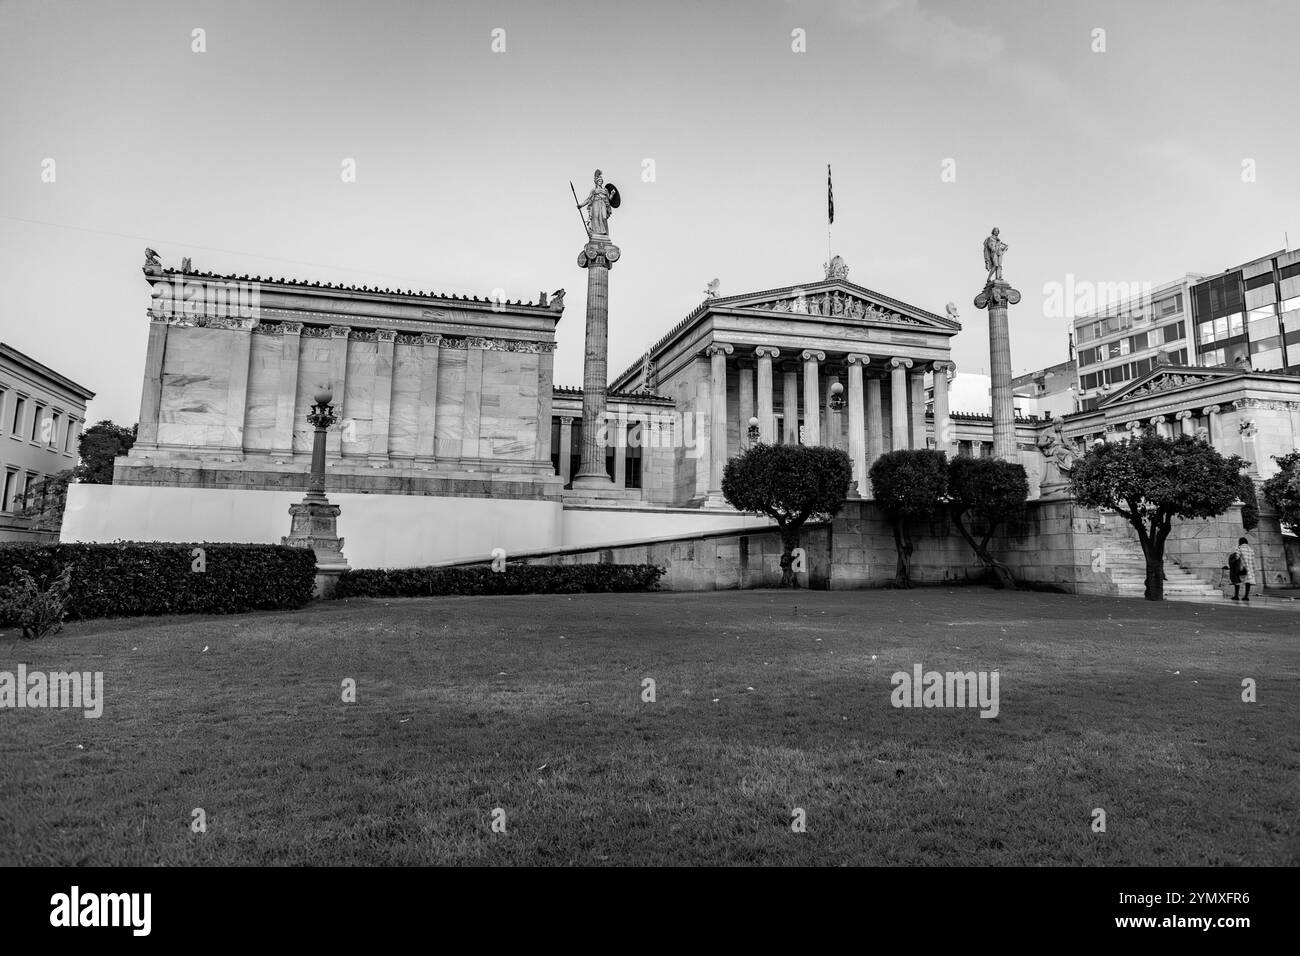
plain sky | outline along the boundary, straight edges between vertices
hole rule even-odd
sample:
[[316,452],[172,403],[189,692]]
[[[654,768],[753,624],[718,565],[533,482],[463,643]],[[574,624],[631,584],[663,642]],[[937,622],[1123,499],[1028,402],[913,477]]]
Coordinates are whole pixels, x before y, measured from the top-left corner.
[[[940,314],[955,301],[965,328],[953,345],[959,369],[987,369],[987,325],[971,303],[985,281],[979,245],[995,224],[1009,244],[1005,275],[1025,296],[1011,311],[1013,366],[1018,373],[1066,358],[1065,319],[1044,313],[1052,283],[1164,282],[1188,272],[1215,272],[1300,241],[1300,116],[1297,98],[1300,3],[1295,0],[988,2],[752,0],[748,2],[442,2],[260,0],[256,2],[4,2],[0,16],[0,339],[97,391],[90,419],[137,420],[147,329],[148,287],[139,270],[147,244],[171,267],[189,255],[198,269],[530,299],[566,287],[556,383],[581,384],[586,275],[575,263],[584,238],[568,185],[584,192],[597,165],[624,193],[610,232],[624,254],[610,276],[610,367],[618,373],[701,301],[707,281],[719,277],[723,295],[819,280],[826,257],[826,163],[835,167],[835,245],[857,283]],[[356,161],[356,182],[341,181],[344,160]],[[203,29],[207,52],[193,52],[193,30]],[[493,52],[494,30],[504,31],[505,52]]]

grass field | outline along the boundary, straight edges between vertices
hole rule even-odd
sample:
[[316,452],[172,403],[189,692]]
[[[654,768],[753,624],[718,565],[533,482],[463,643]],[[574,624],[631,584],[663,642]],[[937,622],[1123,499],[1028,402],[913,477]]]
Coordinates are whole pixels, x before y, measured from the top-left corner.
[[[99,720],[66,710],[0,709],[0,864],[1160,864],[1296,864],[1298,856],[1300,613],[1225,606],[1142,602],[966,588],[852,592],[770,592],[373,600],[316,604],[303,612],[77,623],[38,644],[0,642],[0,670],[103,670],[105,705]],[[983,720],[974,709],[894,709],[890,674],[920,663],[928,670],[999,670],[1000,714]],[[1242,678],[1258,681],[1258,703],[1242,703]],[[191,832],[193,809],[206,813],[207,833]],[[344,679],[357,681],[356,703],[341,701]],[[1093,808],[1105,809],[1106,833],[1092,832]],[[645,677],[655,680],[657,701],[641,701]],[[790,828],[795,807],[806,813],[806,833]],[[495,807],[505,812],[505,833],[490,829]]]

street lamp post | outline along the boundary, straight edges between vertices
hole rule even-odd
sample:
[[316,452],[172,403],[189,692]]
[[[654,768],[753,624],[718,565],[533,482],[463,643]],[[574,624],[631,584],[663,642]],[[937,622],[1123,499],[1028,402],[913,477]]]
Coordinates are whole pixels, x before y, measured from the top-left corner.
[[747,433],[750,444],[758,444],[760,437],[760,423],[758,417],[750,417],[747,424],[748,428]]
[[342,551],[343,539],[337,536],[337,520],[342,508],[329,503],[324,491],[325,473],[326,431],[337,421],[332,404],[333,392],[327,387],[317,392],[306,420],[315,428],[311,464],[305,497],[301,502],[290,506],[291,532],[281,540],[285,545],[312,549],[317,560],[314,597],[328,597],[333,591],[342,572],[349,569]]

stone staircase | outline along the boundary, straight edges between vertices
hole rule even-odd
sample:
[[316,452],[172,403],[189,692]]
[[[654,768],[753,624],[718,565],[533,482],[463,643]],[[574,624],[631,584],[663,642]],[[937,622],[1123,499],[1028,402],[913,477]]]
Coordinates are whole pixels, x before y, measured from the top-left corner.
[[[1106,568],[1121,597],[1144,597],[1146,566],[1141,547],[1129,525],[1117,515],[1108,515],[1103,532]],[[1221,602],[1225,600],[1224,592],[1218,587],[1179,566],[1166,557],[1165,568],[1164,597],[1169,600],[1197,602]]]

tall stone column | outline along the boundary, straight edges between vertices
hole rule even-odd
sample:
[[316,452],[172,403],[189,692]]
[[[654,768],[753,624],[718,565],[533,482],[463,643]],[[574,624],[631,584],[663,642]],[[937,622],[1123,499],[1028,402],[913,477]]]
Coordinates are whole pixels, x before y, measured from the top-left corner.
[[1175,417],[1180,422],[1180,434],[1190,436],[1194,435],[1195,428],[1193,422],[1193,412],[1189,410],[1182,410],[1177,413]]
[[167,316],[163,314],[154,314],[151,310],[144,379],[139,418],[138,436],[133,447],[137,452],[156,449],[161,408],[162,379],[168,328]]
[[1149,423],[1154,434],[1160,437],[1166,438],[1170,437],[1167,428],[1167,417],[1163,415],[1150,417]]
[[416,461],[425,465],[431,464],[436,457],[436,437],[439,357],[442,338],[438,333],[420,333],[420,388],[416,410],[417,416]]
[[298,378],[301,347],[301,335],[303,324],[299,322],[281,322],[281,343],[275,431],[272,447],[272,454],[292,455],[295,408],[298,389]]
[[783,442],[787,444],[797,444],[799,439],[798,421],[799,417],[798,375],[796,362],[787,362],[783,368]]
[[915,449],[926,449],[927,441],[925,418],[925,406],[924,367],[912,370],[909,374],[909,421],[911,429],[911,447]]
[[868,355],[850,353],[846,358],[848,385],[848,452],[853,465],[853,484],[850,491],[850,497],[865,497],[867,483],[866,436],[863,368],[871,361]]
[[891,404],[892,450],[904,450],[910,448],[909,423],[909,400],[907,378],[907,370],[913,367],[913,360],[896,357],[890,359],[891,377]]
[[1222,452],[1220,448],[1221,438],[1221,427],[1219,415],[1221,411],[1221,405],[1216,404],[1207,406],[1202,409],[1202,414],[1206,416],[1208,421],[1209,443],[1213,448]]
[[627,418],[622,412],[610,424],[613,430],[611,443],[614,448],[614,460],[615,472],[613,481],[616,488],[623,489],[626,485],[627,443]]
[[720,502],[722,498],[721,494],[722,476],[727,457],[726,357],[734,352],[734,346],[715,342],[705,350],[710,358],[710,475],[708,493],[710,498]]
[[613,484],[605,468],[605,450],[599,441],[604,429],[608,383],[607,352],[608,322],[608,273],[621,254],[620,249],[605,237],[595,236],[587,242],[577,260],[579,267],[588,271],[585,342],[582,449],[580,470],[573,480],[574,488],[612,489]]
[[952,425],[950,414],[948,372],[955,372],[956,365],[949,361],[932,362],[934,394],[934,425],[937,450],[947,453],[950,458],[956,455],[955,430]]
[[1009,339],[1008,305],[1015,305],[1021,300],[1021,293],[1004,280],[989,280],[983,290],[974,300],[975,308],[988,309],[993,432],[993,456],[1012,463],[1018,460],[1015,440],[1014,407],[1011,383],[1011,363]]
[[377,330],[376,335],[377,348],[372,406],[372,423],[369,453],[372,463],[385,463],[388,459],[393,372],[396,330]]
[[226,417],[222,449],[237,452],[242,456],[248,393],[248,386],[251,356],[251,321],[246,325],[242,322],[229,333],[237,336],[231,358],[230,377],[228,385]]
[[739,394],[738,406],[739,422],[739,444],[741,449],[748,449],[753,444],[748,437],[749,419],[755,417],[754,404],[754,366],[753,361],[747,358],[738,358]]
[[[345,403],[346,391],[346,377],[348,344],[351,330],[349,326],[331,325],[328,329],[330,344],[330,380],[328,384],[337,402],[336,407],[341,411]],[[326,437],[326,452],[328,457],[339,457],[342,453],[342,428],[328,430]]]
[[780,355],[778,348],[761,347],[754,349],[757,360],[757,410],[756,414],[759,419],[760,442],[770,444],[775,442],[775,420],[773,406],[773,391],[774,387],[772,361]]
[[825,360],[825,352],[813,350],[805,350],[800,354],[803,361],[804,397],[804,444],[812,446],[821,445],[820,413],[819,363]]
[[560,420],[561,424],[559,444],[559,471],[563,485],[568,485],[571,479],[572,431],[574,418],[570,416],[561,416]]
[[[883,424],[882,380],[878,377],[873,376],[866,379],[867,455],[865,475],[869,476],[871,466],[885,452]],[[864,497],[867,490],[863,487]]]

